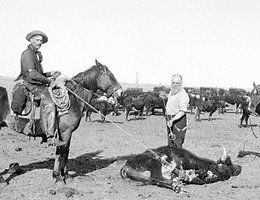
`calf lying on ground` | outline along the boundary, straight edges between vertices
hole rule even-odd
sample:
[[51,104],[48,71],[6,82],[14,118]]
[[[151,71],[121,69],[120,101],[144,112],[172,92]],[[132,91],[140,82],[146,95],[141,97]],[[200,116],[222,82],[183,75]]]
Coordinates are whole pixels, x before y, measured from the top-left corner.
[[216,162],[212,160],[204,158],[199,157],[185,149],[176,147],[163,146],[153,150],[148,150],[141,154],[136,155],[127,160],[125,164],[122,168],[120,172],[122,178],[130,178],[148,184],[152,184],[173,189],[176,189],[176,185],[180,182],[190,184],[204,184],[227,180],[232,176],[238,176],[241,172],[241,166],[232,164],[230,157],[226,155],[226,151],[224,148],[224,153],[222,157]]

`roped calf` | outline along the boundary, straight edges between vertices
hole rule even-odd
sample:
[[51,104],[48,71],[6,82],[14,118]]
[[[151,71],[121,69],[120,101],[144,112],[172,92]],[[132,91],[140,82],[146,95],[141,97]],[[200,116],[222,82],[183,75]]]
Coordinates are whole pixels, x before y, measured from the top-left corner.
[[225,148],[223,155],[219,160],[215,161],[206,158],[202,158],[196,155],[185,149],[176,147],[163,146],[156,149],[148,150],[141,154],[136,155],[128,159],[125,164],[122,168],[120,172],[122,178],[130,178],[134,180],[140,181],[147,184],[152,184],[173,189],[176,189],[177,184],[181,182],[188,184],[204,184],[227,180],[232,176],[236,176],[240,174],[242,167],[231,162],[231,158],[227,156]]

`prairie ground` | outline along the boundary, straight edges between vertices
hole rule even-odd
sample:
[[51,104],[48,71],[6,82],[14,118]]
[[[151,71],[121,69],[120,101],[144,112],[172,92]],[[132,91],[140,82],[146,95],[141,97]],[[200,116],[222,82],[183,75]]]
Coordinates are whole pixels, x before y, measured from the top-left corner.
[[[208,114],[203,114],[201,122],[194,122],[194,115],[188,114],[189,123],[184,147],[202,157],[217,160],[222,154],[221,143],[225,146],[234,163],[242,165],[242,173],[236,177],[232,177],[228,180],[206,185],[183,185],[184,189],[188,191],[189,195],[176,193],[172,190],[150,185],[144,185],[139,182],[121,178],[119,172],[127,157],[144,151],[148,148],[154,148],[167,144],[165,118],[161,115],[151,115],[142,120],[138,118],[134,121],[134,116],[130,116],[130,121],[126,122],[124,113],[118,117],[109,115],[105,123],[101,123],[99,114],[92,114],[92,122],[85,122],[83,117],[79,128],[73,133],[68,166],[70,173],[74,178],[73,182],[63,187],[57,186],[52,178],[52,172],[55,155],[55,147],[40,144],[41,138],[33,139],[13,131],[6,127],[2,128],[0,132],[0,172],[9,184],[4,187],[0,188],[0,199],[6,200],[53,199],[61,199],[122,200],[140,200],[147,199],[151,200],[162,199],[166,200],[175,199],[234,199],[238,200],[253,199],[260,199],[260,134],[259,129],[260,119],[256,117],[250,117],[250,128],[238,128],[239,115],[232,112],[223,114],[213,113],[213,121],[207,121]],[[6,172],[10,164],[17,162],[21,166],[17,173],[11,174]],[[239,150],[243,150],[248,153],[242,157],[238,157]],[[259,137],[254,137],[252,131]]]

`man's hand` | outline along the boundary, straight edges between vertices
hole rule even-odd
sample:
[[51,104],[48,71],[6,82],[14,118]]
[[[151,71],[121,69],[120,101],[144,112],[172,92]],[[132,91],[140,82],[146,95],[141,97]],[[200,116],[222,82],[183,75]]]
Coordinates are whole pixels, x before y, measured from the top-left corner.
[[167,121],[167,126],[170,128],[171,127],[173,123],[173,119]]
[[163,91],[158,92],[160,93],[159,96],[159,97],[164,99],[167,98],[167,94]]

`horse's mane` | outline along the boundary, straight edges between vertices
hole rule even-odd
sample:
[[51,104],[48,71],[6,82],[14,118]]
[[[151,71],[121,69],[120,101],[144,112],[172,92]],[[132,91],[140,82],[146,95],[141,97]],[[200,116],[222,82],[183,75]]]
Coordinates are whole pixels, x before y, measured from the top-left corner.
[[93,95],[93,92],[89,90],[84,88],[78,84],[74,81],[72,80],[68,80],[65,85],[68,89],[77,95],[81,98],[88,102],[90,101]]
[[83,72],[78,73],[78,74],[73,77],[72,76],[72,80],[79,84],[79,85],[83,87],[91,90],[95,92],[95,91],[97,88],[97,78],[101,75],[99,74],[104,73],[108,75],[112,81],[114,85],[119,84],[118,82],[111,71],[108,68],[108,67],[99,63],[98,65],[95,65],[88,69]]
[[72,78],[73,82],[74,81],[81,86],[88,89],[92,90],[97,87],[96,82],[96,78],[98,74],[97,71],[100,71],[96,68],[99,68],[95,65],[90,68],[84,71],[79,73],[73,77]]

